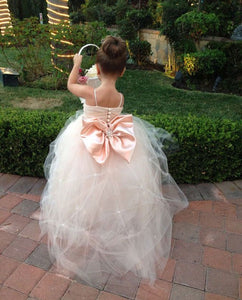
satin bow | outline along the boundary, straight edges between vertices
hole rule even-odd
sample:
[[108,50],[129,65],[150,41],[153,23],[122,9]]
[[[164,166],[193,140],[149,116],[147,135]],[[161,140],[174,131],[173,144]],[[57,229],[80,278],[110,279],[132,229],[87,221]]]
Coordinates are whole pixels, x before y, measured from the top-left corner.
[[81,136],[86,148],[93,157],[99,164],[103,164],[107,159],[110,153],[110,148],[111,148],[129,162],[130,162],[136,144],[136,140],[134,135],[132,115],[122,115],[114,117],[109,123],[102,120],[95,118],[87,118],[82,120],[82,125]]

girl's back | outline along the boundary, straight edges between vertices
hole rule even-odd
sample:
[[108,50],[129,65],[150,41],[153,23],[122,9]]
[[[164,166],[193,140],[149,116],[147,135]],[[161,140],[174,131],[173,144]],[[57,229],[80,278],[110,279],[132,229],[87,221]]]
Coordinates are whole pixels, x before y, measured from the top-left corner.
[[101,87],[96,89],[93,91],[93,97],[86,99],[86,104],[92,106],[98,106],[112,108],[119,107],[123,106],[123,95],[116,90],[109,88],[105,88]]

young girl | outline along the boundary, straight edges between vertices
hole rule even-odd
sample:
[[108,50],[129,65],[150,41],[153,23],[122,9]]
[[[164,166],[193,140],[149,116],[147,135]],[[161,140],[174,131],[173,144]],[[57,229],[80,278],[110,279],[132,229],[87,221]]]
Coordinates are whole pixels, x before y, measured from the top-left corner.
[[98,75],[101,81],[101,85],[95,89],[87,85],[81,85],[77,83],[79,69],[83,56],[76,54],[74,58],[74,65],[68,80],[68,89],[75,95],[86,99],[83,112],[79,112],[68,123],[51,145],[49,154],[45,163],[46,176],[48,180],[42,197],[41,206],[42,215],[40,224],[43,234],[48,233],[50,255],[55,258],[58,265],[78,275],[83,281],[96,286],[110,274],[121,276],[130,271],[139,277],[146,278],[151,281],[155,280],[157,272],[164,269],[169,254],[171,241],[172,219],[173,215],[188,205],[187,199],[178,187],[168,172],[167,160],[162,148],[162,139],[168,134],[164,131],[156,129],[150,124],[129,114],[122,114],[124,99],[123,95],[117,91],[115,85],[118,78],[124,74],[127,54],[125,42],[120,38],[107,36],[97,53],[96,63]]

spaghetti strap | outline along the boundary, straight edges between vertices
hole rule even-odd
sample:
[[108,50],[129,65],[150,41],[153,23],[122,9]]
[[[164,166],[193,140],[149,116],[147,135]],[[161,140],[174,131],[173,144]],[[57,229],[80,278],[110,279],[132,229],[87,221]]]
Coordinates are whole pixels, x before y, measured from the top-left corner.
[[96,89],[94,89],[94,92],[95,104],[97,107],[97,102],[96,93]]
[[122,102],[123,98],[123,96],[121,92],[120,95],[121,97],[120,102],[118,107],[121,107]]

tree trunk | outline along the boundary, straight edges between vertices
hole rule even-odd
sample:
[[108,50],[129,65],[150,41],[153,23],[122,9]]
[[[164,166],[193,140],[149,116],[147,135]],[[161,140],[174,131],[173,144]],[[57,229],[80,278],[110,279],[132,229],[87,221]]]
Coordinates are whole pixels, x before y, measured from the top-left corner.
[[2,0],[4,1],[0,1],[0,26],[1,34],[4,35],[6,27],[12,27],[11,16],[10,18],[10,13],[7,0]]
[[68,2],[68,0],[46,0],[47,4],[48,17],[50,25],[51,24],[58,24],[65,21],[69,23]]
[[[63,40],[57,42],[55,38],[55,34],[56,34],[55,30],[53,26],[64,22],[68,24],[70,23],[68,9],[69,9],[68,4],[68,0],[46,0],[47,4],[47,8],[49,24],[52,25],[51,30],[51,41],[52,61],[53,65],[54,63],[55,68],[62,72],[64,68],[65,69],[69,70],[71,67],[72,61],[72,57],[69,56],[73,54],[72,53],[65,51],[65,45],[68,41]],[[63,53],[64,54],[58,55],[56,56],[55,50],[56,48],[61,49]]]

